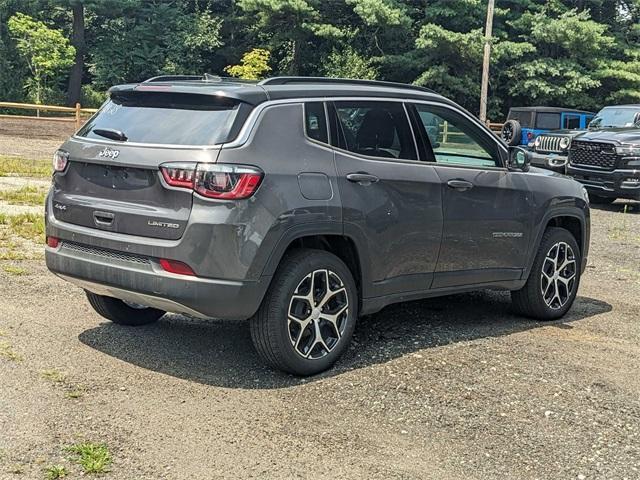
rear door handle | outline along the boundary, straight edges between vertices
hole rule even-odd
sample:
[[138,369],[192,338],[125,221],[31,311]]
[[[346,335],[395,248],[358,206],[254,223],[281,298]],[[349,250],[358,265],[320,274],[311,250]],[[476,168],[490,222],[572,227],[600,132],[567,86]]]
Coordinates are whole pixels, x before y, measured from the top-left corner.
[[458,179],[448,180],[447,185],[451,188],[452,188],[456,190],[463,191],[473,188],[474,184],[468,181]]
[[379,181],[379,179],[377,176],[362,172],[352,173],[346,175],[347,180],[351,182],[357,183],[361,185],[366,186]]

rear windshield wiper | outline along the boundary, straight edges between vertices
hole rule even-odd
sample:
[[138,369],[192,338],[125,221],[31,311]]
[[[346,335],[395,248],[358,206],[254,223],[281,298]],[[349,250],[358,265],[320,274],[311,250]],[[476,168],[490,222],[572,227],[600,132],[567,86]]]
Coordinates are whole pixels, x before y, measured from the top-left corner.
[[121,131],[113,129],[107,128],[97,128],[92,130],[93,133],[100,136],[114,140],[121,141],[127,141],[128,137]]

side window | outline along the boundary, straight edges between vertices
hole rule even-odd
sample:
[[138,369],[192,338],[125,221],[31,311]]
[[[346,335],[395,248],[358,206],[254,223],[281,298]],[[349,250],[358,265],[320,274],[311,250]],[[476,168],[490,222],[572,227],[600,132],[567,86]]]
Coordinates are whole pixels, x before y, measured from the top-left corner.
[[536,116],[536,128],[541,129],[560,129],[560,113],[552,113],[538,112]]
[[491,138],[471,122],[460,115],[446,108],[428,105],[416,104],[415,107],[433,152],[436,163],[453,164],[476,167],[489,167],[502,166],[496,144]]
[[563,122],[563,127],[561,128],[568,129],[576,129],[580,128],[580,116],[578,115],[565,115]]
[[343,138],[337,143],[347,150],[362,155],[394,159],[400,159],[417,160],[415,144],[407,116],[402,103],[398,102],[354,101],[342,101],[334,103],[339,128]]
[[326,116],[323,102],[310,102],[304,104],[305,120],[305,127],[306,135],[311,139],[324,143],[328,143],[328,134]]

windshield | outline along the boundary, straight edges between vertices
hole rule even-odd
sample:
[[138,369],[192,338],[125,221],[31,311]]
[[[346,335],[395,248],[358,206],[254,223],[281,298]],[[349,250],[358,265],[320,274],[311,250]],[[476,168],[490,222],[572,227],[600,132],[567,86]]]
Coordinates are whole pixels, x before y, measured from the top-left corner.
[[606,107],[599,112],[589,124],[589,129],[610,128],[640,127],[640,106],[638,107]]
[[108,138],[130,142],[172,145],[211,145],[224,142],[229,134],[238,110],[238,104],[232,101],[204,95],[170,94],[164,93],[144,93],[114,95],[78,132],[79,136],[98,139]]

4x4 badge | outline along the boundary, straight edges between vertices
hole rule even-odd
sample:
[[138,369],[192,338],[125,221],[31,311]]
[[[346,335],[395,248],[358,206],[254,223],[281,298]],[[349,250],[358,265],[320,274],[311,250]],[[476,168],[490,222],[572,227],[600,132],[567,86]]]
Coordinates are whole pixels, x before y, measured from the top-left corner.
[[98,157],[115,159],[119,156],[120,152],[119,150],[108,148],[110,147],[106,147],[101,151],[99,152]]

